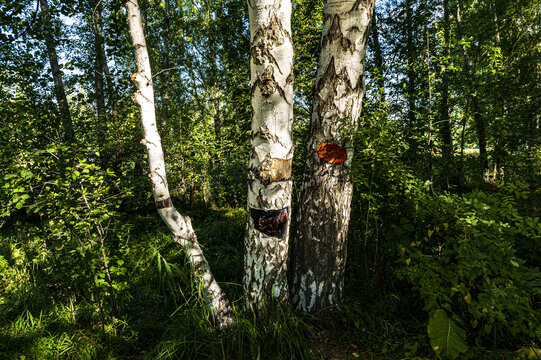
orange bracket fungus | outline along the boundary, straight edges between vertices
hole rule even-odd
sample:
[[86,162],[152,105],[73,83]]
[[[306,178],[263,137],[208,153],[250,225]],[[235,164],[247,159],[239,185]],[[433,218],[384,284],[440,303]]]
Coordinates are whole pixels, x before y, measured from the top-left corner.
[[287,229],[288,217],[288,209],[276,210],[264,210],[254,209],[250,208],[250,214],[253,221],[254,221],[255,229],[269,236],[283,238],[285,234]]
[[335,143],[321,143],[317,149],[318,157],[324,161],[331,164],[343,164],[347,158],[347,154],[346,150]]

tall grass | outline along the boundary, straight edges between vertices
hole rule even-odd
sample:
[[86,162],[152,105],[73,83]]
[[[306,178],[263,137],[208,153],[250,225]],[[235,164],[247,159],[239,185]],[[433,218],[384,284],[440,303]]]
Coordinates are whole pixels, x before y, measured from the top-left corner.
[[301,319],[280,308],[262,322],[244,309],[241,284],[245,211],[241,209],[187,209],[195,220],[196,231],[217,278],[222,283],[233,303],[238,321],[236,327],[226,332],[216,331],[184,254],[173,241],[157,216],[126,216],[123,220],[132,227],[129,236],[123,240],[123,263],[127,270],[125,276],[117,276],[119,311],[118,316],[111,316],[112,312],[104,298],[79,294],[72,288],[60,286],[54,274],[41,269],[39,260],[32,260],[36,251],[28,240],[30,235],[19,231],[25,228],[23,223],[15,228],[3,230],[0,258],[0,282],[4,285],[0,291],[0,359],[128,359],[312,359],[307,339],[311,337],[311,328]]

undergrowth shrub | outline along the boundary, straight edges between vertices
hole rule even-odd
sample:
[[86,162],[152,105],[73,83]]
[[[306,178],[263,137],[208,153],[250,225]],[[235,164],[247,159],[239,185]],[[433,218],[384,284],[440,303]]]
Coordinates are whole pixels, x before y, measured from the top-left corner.
[[[484,347],[503,346],[517,349],[522,346],[541,343],[541,275],[538,262],[531,258],[531,253],[537,253],[541,244],[541,224],[538,218],[520,216],[516,208],[516,202],[527,196],[525,187],[514,184],[503,184],[491,191],[478,190],[463,194],[443,195],[431,195],[427,187],[408,172],[406,177],[395,177],[391,189],[397,191],[391,199],[396,201],[393,207],[376,193],[367,193],[366,199],[379,204],[366,209],[364,227],[356,227],[358,243],[363,242],[363,251],[369,251],[365,264],[371,276],[376,277],[375,284],[382,279],[377,277],[380,267],[386,268],[395,273],[398,281],[407,281],[413,290],[418,292],[423,302],[423,309],[430,316],[440,314],[426,323],[429,329],[433,329],[436,324],[447,324],[446,331],[459,333],[465,331],[452,346],[465,351],[467,344]],[[444,355],[433,338],[434,349],[440,356],[456,358],[460,352]],[[383,254],[393,254],[394,262],[382,260]],[[367,238],[372,249],[374,255],[366,245]],[[393,175],[402,174],[395,169]],[[403,286],[395,282],[394,286]]]
[[[351,296],[360,298],[361,303],[385,302],[392,295],[402,300],[382,314],[385,318],[410,317],[424,323],[434,349],[439,357],[471,356],[471,352],[464,354],[468,346],[518,349],[524,346],[538,346],[541,342],[541,279],[539,254],[541,250],[541,223],[534,213],[532,217],[524,207],[532,193],[532,189],[518,180],[488,184],[478,184],[474,190],[453,181],[445,184],[423,180],[429,168],[409,165],[402,158],[407,146],[403,138],[397,136],[388,120],[377,119],[360,130],[359,151],[351,174],[357,189],[352,204],[352,221],[350,235],[348,278],[346,284]],[[362,305],[360,310],[356,306],[346,309],[346,316],[352,319],[358,314],[359,329],[378,330],[361,313],[371,306]],[[445,350],[438,346],[438,335],[441,324],[447,324],[447,334],[454,333],[456,341]]]
[[423,211],[417,214],[434,220],[431,227],[409,244],[400,245],[401,264],[397,270],[398,276],[405,279],[418,289],[424,302],[424,309],[430,313],[442,308],[467,330],[468,338],[477,345],[496,346],[502,341],[518,345],[532,341],[539,342],[541,335],[541,309],[538,304],[541,299],[541,274],[538,269],[527,265],[515,248],[519,238],[527,237],[532,247],[540,246],[540,228],[538,221],[518,216],[514,206],[517,197],[521,197],[523,193],[519,188],[510,185],[501,187],[494,194],[477,191],[462,195],[448,195],[432,198],[434,205],[425,210],[440,206],[441,212]]

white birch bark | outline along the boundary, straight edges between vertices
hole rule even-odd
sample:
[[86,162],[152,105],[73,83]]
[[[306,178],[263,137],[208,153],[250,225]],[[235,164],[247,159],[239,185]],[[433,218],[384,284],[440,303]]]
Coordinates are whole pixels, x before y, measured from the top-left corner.
[[154,199],[160,215],[174,236],[174,240],[183,247],[197,277],[201,281],[203,296],[218,328],[224,328],[234,324],[235,320],[229,302],[214,277],[199,245],[189,217],[182,216],[173,206],[168,189],[163,152],[161,144],[161,139],[157,130],[152,77],[149,58],[144,35],[140,12],[137,0],[124,0],[124,4],[127,10],[127,20],[129,27],[129,32],[135,51],[137,70],[132,79],[137,89],[133,96],[134,101],[138,104],[141,114],[141,121],[143,136],[141,143],[146,147],[149,166],[149,175],[153,189]]
[[345,243],[348,231],[353,184],[350,180],[349,173],[353,151],[352,131],[357,129],[365,90],[364,77],[366,46],[375,0],[326,0],[324,8],[324,20],[321,44],[321,51],[314,95],[310,130],[306,150],[306,162],[301,185],[294,237],[291,252],[291,285],[292,303],[296,309],[307,312],[315,312],[337,304],[341,299],[346,257]]
[[294,51],[291,34],[291,12],[292,8],[290,0],[248,0],[251,40],[250,58],[252,94],[252,124],[251,151],[248,172],[248,214],[245,244],[245,265],[244,289],[247,303],[256,313],[267,310],[272,301],[282,303],[288,299],[288,287],[286,273],[287,265],[292,183],[291,176],[291,166],[293,155],[292,128],[293,114],[293,65]]

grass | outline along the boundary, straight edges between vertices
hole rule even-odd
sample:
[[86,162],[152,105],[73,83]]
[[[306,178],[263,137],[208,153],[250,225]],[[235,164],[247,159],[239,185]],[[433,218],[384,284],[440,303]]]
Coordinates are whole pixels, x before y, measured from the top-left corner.
[[[181,250],[173,241],[157,214],[129,216],[122,220],[132,224],[129,236],[122,240],[126,274],[116,276],[117,287],[116,297],[120,311],[115,315],[107,301],[107,289],[102,289],[102,297],[98,298],[90,292],[77,293],[69,289],[58,290],[53,286],[58,280],[45,276],[46,269],[38,269],[46,263],[34,262],[24,248],[29,240],[19,231],[25,224],[2,235],[11,245],[0,249],[0,281],[4,286],[0,291],[0,359],[282,359],[435,359],[425,332],[426,319],[416,317],[418,313],[405,295],[384,293],[375,297],[361,296],[354,290],[347,291],[345,305],[329,316],[304,316],[279,308],[264,319],[256,318],[244,310],[241,288],[244,227],[246,212],[242,209],[219,209],[196,207],[181,210],[191,216],[199,239],[214,272],[232,301],[237,319],[237,326],[223,333],[214,329]],[[478,351],[487,359],[503,359],[513,353]],[[363,279],[356,279],[356,287]],[[72,309],[69,296],[74,300]]]

